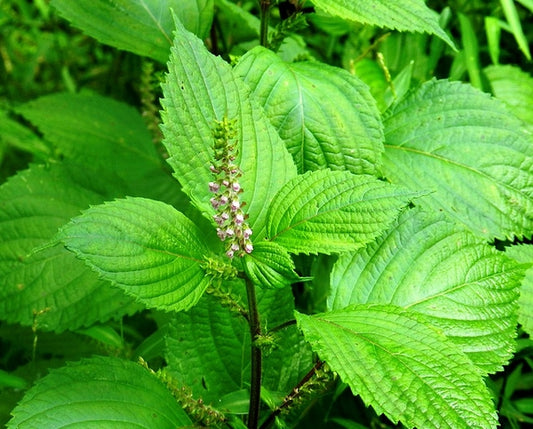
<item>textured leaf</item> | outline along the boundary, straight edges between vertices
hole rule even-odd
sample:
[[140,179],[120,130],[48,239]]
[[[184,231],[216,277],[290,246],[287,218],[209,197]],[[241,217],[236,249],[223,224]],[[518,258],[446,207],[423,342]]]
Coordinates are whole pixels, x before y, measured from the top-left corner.
[[276,195],[270,207],[267,228],[267,235],[271,241],[275,241],[295,253],[331,253],[354,250],[363,246],[372,240],[390,225],[399,212],[416,194],[378,180],[372,176],[364,175],[357,176],[345,171],[333,171],[326,169],[307,173],[298,176],[287,183]]
[[92,170],[107,170],[123,179],[126,186],[122,195],[141,196],[165,201],[174,204],[183,210],[188,203],[186,196],[180,192],[178,184],[168,173],[164,164],[153,143],[152,138],[141,115],[130,106],[102,96],[82,94],[53,94],[36,99],[18,107],[17,111],[39,128],[45,138],[53,147],[53,152],[57,160],[66,160],[79,164],[81,168],[88,167]]
[[533,269],[531,266],[533,263],[533,245],[529,244],[530,245],[519,245],[506,248],[506,254],[513,259],[522,264],[529,264],[530,266],[527,270],[520,289],[518,321],[522,326],[523,330],[527,332],[530,336],[533,335]]
[[[222,305],[218,299],[206,293],[195,307],[188,311],[176,314],[169,326],[166,340],[167,348],[165,359],[168,363],[167,370],[181,382],[190,387],[195,398],[201,398],[206,402],[218,406],[220,398],[242,389],[248,389],[250,381],[250,334],[248,325],[244,318]],[[280,391],[285,395],[312,366],[311,354],[298,331],[293,326],[275,334],[276,348],[271,353],[263,355],[263,387],[275,391]],[[259,310],[264,328],[272,328],[293,318],[294,301],[290,287],[279,290],[257,290]],[[244,287],[234,283],[232,292],[240,301],[242,307],[246,301]]]
[[437,13],[426,7],[424,0],[397,0],[393,2],[386,0],[369,0],[362,2],[347,0],[312,0],[318,10],[321,10],[331,15],[338,16],[342,18],[366,24],[395,29],[400,31],[419,32],[423,32],[433,34],[437,36],[454,48],[454,45],[450,38],[439,25]]
[[130,106],[102,96],[60,93],[46,96],[31,101],[17,108],[17,112],[36,125],[48,141],[52,142],[63,158],[81,164],[89,165],[96,169],[101,168],[111,171],[128,181],[141,179],[161,165],[151,137],[140,114]]
[[61,427],[104,428],[126,428],[139,427],[176,428],[192,425],[191,420],[177,403],[168,389],[147,370],[136,363],[112,357],[97,357],[83,360],[52,371],[27,392],[20,404],[12,411],[13,417],[6,427],[22,429]]
[[187,23],[187,28],[202,37],[206,37],[210,28],[213,17],[213,0],[78,0],[74,1],[66,0],[52,0],[52,5],[57,8],[62,16],[81,29],[87,34],[103,43],[144,56],[150,57],[163,63],[167,61],[174,27],[171,14],[171,9],[175,11],[182,20]]
[[522,123],[513,116],[497,101],[465,84],[445,81],[429,81],[388,111],[385,120],[385,140],[384,173],[394,183],[402,184],[412,189],[425,189],[434,191],[425,198],[425,203],[435,210],[443,210],[454,219],[465,224],[473,232],[487,239],[529,235],[533,234],[533,142],[531,136],[524,131]]
[[419,314],[390,305],[359,305],[332,312],[311,316],[296,313],[298,324],[314,350],[351,388],[354,393],[360,395],[365,403],[372,406],[378,414],[383,413],[394,422],[400,421],[408,427],[430,428],[496,428],[497,420],[492,400],[481,376],[469,359],[446,338],[428,324],[424,317]]
[[292,284],[302,279],[294,272],[295,267],[293,261],[285,248],[274,242],[262,241],[255,244],[253,252],[245,257],[244,262],[245,271],[249,278],[254,284],[267,288],[281,288]]
[[340,309],[352,304],[392,304],[425,314],[428,322],[437,327],[467,354],[469,358],[485,372],[497,372],[511,358],[515,343],[516,311],[519,285],[523,271],[505,256],[463,229],[450,222],[443,216],[414,209],[403,213],[390,229],[367,247],[353,254],[344,254],[340,256],[331,273],[331,291],[328,301],[328,309]]
[[533,130],[533,109],[530,108],[533,104],[533,78],[528,74],[519,69],[518,67],[510,65],[494,65],[483,69],[489,81],[495,97],[502,100],[516,116],[528,123],[530,130]]
[[269,119],[285,142],[300,172],[328,167],[332,169],[345,169],[356,174],[377,174],[381,160],[383,136],[381,119],[374,100],[370,94],[368,87],[356,77],[344,70],[316,62],[298,62],[290,64],[284,62],[275,53],[262,47],[256,47],[243,56],[235,68],[235,72],[242,77],[252,89],[252,95],[262,104]]
[[209,282],[202,267],[204,260],[209,251],[203,240],[201,231],[184,215],[165,203],[141,198],[127,198],[92,207],[63,227],[58,234],[57,238],[105,279],[120,287],[128,294],[135,297],[148,307],[178,311],[188,309],[198,301]]
[[184,190],[198,208],[211,217],[214,213],[209,201],[212,196],[207,185],[213,178],[209,168],[213,158],[213,129],[216,120],[222,120],[225,116],[230,120],[236,119],[237,143],[239,154],[236,160],[244,174],[240,180],[243,191],[241,199],[246,202],[255,240],[261,239],[268,205],[276,192],[285,182],[296,174],[296,169],[288,151],[259,106],[250,100],[248,87],[242,80],[234,75],[231,67],[220,58],[210,54],[201,41],[182,27],[178,21],[175,41],[169,65],[169,74],[163,88],[165,98],[162,100],[164,124],[165,144],[170,155],[169,161]]
[[33,249],[48,242],[62,225],[90,204],[96,204],[113,195],[121,194],[120,180],[104,171],[93,172],[89,167],[81,169],[77,166],[53,164],[48,167],[32,165],[30,169],[18,173],[0,187],[0,287],[0,318],[11,323],[19,323],[30,327],[36,321],[40,330],[51,330],[60,331],[71,329],[131,313],[139,308],[122,291],[110,287],[65,249],[57,246],[35,254],[28,256]]

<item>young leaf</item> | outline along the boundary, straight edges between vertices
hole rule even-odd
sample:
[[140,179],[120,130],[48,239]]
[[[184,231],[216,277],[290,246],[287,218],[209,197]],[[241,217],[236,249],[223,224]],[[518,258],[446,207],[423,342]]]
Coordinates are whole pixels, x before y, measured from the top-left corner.
[[187,28],[201,37],[206,37],[209,31],[213,17],[213,0],[78,0],[74,1],[66,0],[52,0],[52,5],[59,10],[60,14],[78,28],[82,29],[85,33],[103,43],[141,55],[149,57],[163,63],[167,61],[174,27],[171,14],[171,9],[175,11],[182,20],[187,23]]
[[533,245],[523,245],[507,247],[505,252],[508,256],[522,264],[528,264],[530,268],[527,268],[526,274],[520,289],[520,296],[518,300],[519,305],[518,322],[522,325],[522,329],[531,336],[533,333],[533,266]]
[[269,119],[285,142],[300,172],[325,168],[347,170],[355,174],[378,174],[383,148],[383,135],[380,114],[367,86],[356,77],[345,70],[314,62],[298,62],[290,64],[283,62],[278,55],[262,47],[256,47],[245,54],[234,69],[252,89],[252,95],[264,108]]
[[502,254],[468,232],[447,220],[443,215],[414,209],[403,213],[388,231],[380,236],[376,241],[356,253],[340,255],[331,273],[331,291],[328,301],[328,309],[340,309],[353,304],[392,304],[425,314],[427,321],[437,327],[461,349],[478,366],[486,373],[498,371],[511,358],[515,343],[516,311],[518,291],[523,270]]
[[210,216],[215,214],[209,200],[212,196],[207,185],[213,178],[209,166],[213,163],[214,153],[213,129],[217,120],[221,121],[225,117],[236,122],[236,146],[239,154],[235,162],[244,173],[239,181],[243,190],[241,200],[245,202],[255,240],[260,239],[263,234],[267,208],[270,201],[281,186],[296,174],[296,168],[285,146],[259,106],[250,99],[249,88],[241,79],[235,76],[230,66],[219,57],[211,55],[200,40],[189,32],[177,21],[176,35],[169,65],[169,74],[163,88],[165,98],[162,100],[164,125],[165,144],[170,155],[169,161],[185,192],[199,209]]
[[72,329],[132,313],[140,308],[120,290],[110,287],[102,281],[71,253],[62,247],[56,246],[28,256],[33,249],[49,242],[58,229],[90,204],[96,204],[123,193],[120,179],[102,170],[95,172],[88,167],[81,168],[76,165],[52,164],[48,167],[34,165],[12,177],[0,187],[0,287],[0,318],[11,323],[20,323],[27,326],[36,324],[40,330],[62,331]]
[[438,25],[438,15],[426,6],[423,0],[397,0],[393,2],[386,0],[369,0],[362,2],[347,0],[314,0],[313,2],[317,9],[325,12],[331,15],[338,16],[342,18],[366,24],[395,29],[400,31],[423,32],[436,35],[453,48],[455,47],[452,41],[443,29]]
[[140,198],[127,198],[92,207],[61,229],[56,237],[105,279],[120,287],[128,294],[135,297],[148,307],[178,311],[188,309],[198,301],[208,284],[209,280],[202,267],[205,255],[210,253],[202,238],[202,234],[195,224],[171,206],[161,202]]
[[88,428],[124,428],[139,427],[176,428],[193,424],[185,412],[176,402],[169,390],[153,375],[139,364],[114,357],[95,357],[80,361],[52,371],[27,392],[20,404],[12,412],[13,418],[8,422],[7,428],[81,427]]
[[530,108],[533,104],[533,76],[524,72],[518,67],[510,65],[496,66],[490,66],[484,69],[484,72],[489,81],[493,93],[495,97],[503,101],[515,115],[524,121],[529,125],[529,129],[533,132],[533,109]]
[[265,288],[282,288],[298,281],[305,280],[300,278],[294,271],[295,267],[293,261],[285,248],[274,242],[262,241],[255,244],[253,252],[250,255],[246,255],[244,259],[244,269],[251,281],[255,284]]
[[363,175],[357,176],[345,171],[333,171],[326,169],[306,173],[291,180],[280,190],[273,200],[269,210],[267,233],[269,240],[277,242],[293,253],[333,253],[358,249],[371,241],[389,226],[400,211],[416,194],[378,180],[372,176]]
[[525,132],[522,122],[510,115],[502,104],[468,85],[455,82],[433,80],[424,84],[387,112],[385,119],[385,140],[384,173],[394,183],[402,184],[413,189],[424,189],[436,191],[425,197],[425,202],[436,211],[443,210],[451,217],[463,223],[475,233],[487,239],[529,235],[533,234],[533,146],[531,136]]
[[384,414],[395,423],[401,421],[406,427],[432,428],[439,429],[444,427],[463,428],[497,428],[497,418],[490,395],[478,370],[465,355],[461,352],[445,337],[433,328],[422,315],[391,305],[358,305],[339,310],[312,316],[296,313],[298,325],[314,350],[350,387],[354,394],[359,394],[365,403],[372,406],[378,414]]
[[[167,328],[165,359],[168,363],[167,371],[184,385],[190,387],[195,398],[202,398],[205,403],[218,407],[220,398],[250,386],[250,329],[244,318],[233,312],[216,297],[206,293],[195,307],[188,311],[176,314]],[[263,357],[263,387],[286,394],[312,366],[311,353],[302,341],[302,337],[296,329],[290,327],[275,334],[274,341],[275,348]],[[264,328],[272,328],[293,318],[294,300],[290,287],[278,290],[257,290],[259,310]],[[240,300],[240,306],[246,302],[244,286],[233,283],[231,293]]]

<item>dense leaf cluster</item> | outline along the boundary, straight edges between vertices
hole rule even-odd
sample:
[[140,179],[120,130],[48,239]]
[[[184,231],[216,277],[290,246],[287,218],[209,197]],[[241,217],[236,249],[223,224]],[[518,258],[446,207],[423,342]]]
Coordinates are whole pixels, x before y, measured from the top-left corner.
[[[121,91],[83,91],[86,73],[63,74],[65,85],[34,86],[19,98],[5,87],[0,93],[0,154],[10,172],[0,187],[0,347],[0,397],[7,405],[1,411],[8,428],[79,427],[311,427],[495,428],[499,423],[512,427],[533,420],[532,397],[519,393],[532,387],[533,273],[533,118],[531,114],[533,80],[526,64],[500,63],[512,51],[530,60],[528,43],[533,37],[521,23],[533,13],[533,4],[527,0],[428,2],[422,0],[314,1],[146,0],[37,0],[32,10],[24,1],[10,0],[0,16],[13,27],[14,18],[40,32],[35,22],[62,23],[60,15],[88,36],[57,27],[57,39],[89,42],[127,59],[117,66],[119,76],[134,67],[136,79],[127,82],[139,97],[116,97]],[[24,67],[9,68],[18,49],[0,29],[5,85],[23,76]],[[511,46],[500,30],[510,31]],[[483,27],[486,39],[475,33]]]

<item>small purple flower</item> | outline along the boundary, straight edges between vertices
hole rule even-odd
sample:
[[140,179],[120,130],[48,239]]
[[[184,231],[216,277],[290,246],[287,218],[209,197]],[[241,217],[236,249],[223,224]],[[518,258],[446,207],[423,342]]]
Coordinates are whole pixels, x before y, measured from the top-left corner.
[[217,235],[223,242],[226,238],[226,235],[225,230],[224,232],[221,228],[217,228]]
[[250,243],[246,243],[244,247],[244,251],[248,254],[250,254],[253,250],[253,245]]
[[232,212],[236,212],[240,207],[241,206],[239,200],[233,200],[230,205],[230,208]]
[[209,188],[210,192],[215,193],[217,193],[220,189],[220,185],[218,183],[214,182],[209,182]]
[[234,251],[230,250],[229,249],[226,253],[226,256],[231,259],[234,257]]
[[252,234],[252,230],[250,228],[246,228],[243,232],[243,238],[245,239],[249,239],[249,238]]
[[222,185],[226,187],[227,189],[230,185],[230,182],[229,181],[225,179],[225,180],[222,181]]
[[235,235],[235,231],[231,228],[227,228],[225,232],[225,233],[227,237],[231,237]]
[[229,200],[227,196],[225,195],[221,195],[219,199],[219,201],[220,205],[224,205],[228,203]]
[[241,189],[241,187],[239,183],[238,182],[234,182],[233,184],[232,182],[231,189],[236,193],[238,193]]
[[220,205],[220,201],[215,197],[212,197],[210,200],[211,204],[214,209],[218,209]]
[[244,215],[241,213],[239,213],[235,215],[234,221],[236,225],[242,225],[244,221]]

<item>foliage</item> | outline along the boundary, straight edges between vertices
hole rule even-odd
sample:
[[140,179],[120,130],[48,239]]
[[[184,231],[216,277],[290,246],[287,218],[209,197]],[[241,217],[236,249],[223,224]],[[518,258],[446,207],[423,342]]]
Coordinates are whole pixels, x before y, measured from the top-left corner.
[[344,1],[118,0],[38,1],[8,0],[0,5],[0,178],[0,420],[9,428],[82,427],[323,427],[514,428],[533,421],[532,287],[533,175],[531,28],[524,24],[533,13],[530,0],[421,1]]

